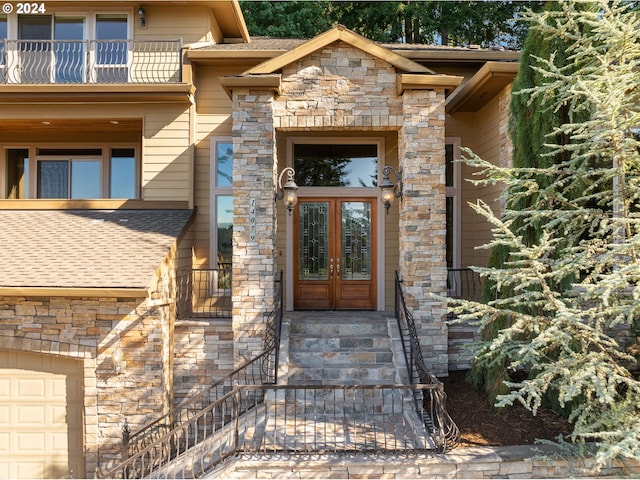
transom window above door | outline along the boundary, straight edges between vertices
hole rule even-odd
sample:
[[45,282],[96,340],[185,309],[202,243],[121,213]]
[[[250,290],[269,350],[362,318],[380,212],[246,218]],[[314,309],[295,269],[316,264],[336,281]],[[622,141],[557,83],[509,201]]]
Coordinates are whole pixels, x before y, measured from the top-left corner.
[[293,147],[293,164],[296,174],[295,180],[298,186],[320,187],[376,187],[378,171],[378,144],[343,144],[323,143],[319,144],[303,143],[296,143]]

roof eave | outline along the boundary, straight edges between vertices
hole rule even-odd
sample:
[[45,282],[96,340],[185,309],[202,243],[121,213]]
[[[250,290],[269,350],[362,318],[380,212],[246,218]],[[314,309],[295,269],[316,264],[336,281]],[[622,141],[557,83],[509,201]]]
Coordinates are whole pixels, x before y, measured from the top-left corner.
[[0,287],[0,296],[49,297],[60,297],[119,298],[144,298],[148,296],[149,292],[148,288],[137,287],[127,288],[114,288],[106,287],[102,288],[76,287],[39,287],[25,286],[23,287]]
[[519,64],[510,62],[486,62],[466,84],[459,88],[448,97],[446,103],[446,110],[448,114],[459,112],[473,112],[477,111],[481,108],[500,91],[514,80],[518,72]]

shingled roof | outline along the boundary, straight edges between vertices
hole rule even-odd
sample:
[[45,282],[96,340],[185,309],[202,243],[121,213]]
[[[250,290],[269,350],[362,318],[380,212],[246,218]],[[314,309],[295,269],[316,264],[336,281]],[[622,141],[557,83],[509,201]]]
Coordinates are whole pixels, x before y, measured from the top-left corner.
[[0,287],[96,288],[148,288],[155,272],[192,218],[193,210],[0,210]]

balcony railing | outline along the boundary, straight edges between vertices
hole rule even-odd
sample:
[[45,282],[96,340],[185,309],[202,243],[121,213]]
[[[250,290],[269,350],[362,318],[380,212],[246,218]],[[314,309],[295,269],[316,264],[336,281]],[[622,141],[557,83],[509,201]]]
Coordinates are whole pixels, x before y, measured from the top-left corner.
[[0,39],[0,82],[10,84],[155,84],[179,83],[182,81],[182,62],[181,57],[182,43],[181,39],[173,40],[18,40]]
[[231,316],[231,267],[227,263],[224,268],[208,269],[183,269],[178,271],[176,280],[177,288],[177,309],[176,314],[178,319],[195,318],[226,318]]

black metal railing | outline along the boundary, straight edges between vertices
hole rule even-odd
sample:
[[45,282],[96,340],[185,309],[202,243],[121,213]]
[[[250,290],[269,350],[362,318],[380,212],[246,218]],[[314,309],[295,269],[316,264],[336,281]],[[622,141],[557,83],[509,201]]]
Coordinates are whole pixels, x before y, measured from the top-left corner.
[[132,83],[153,84],[182,83],[182,43],[181,39],[171,40],[19,40],[0,39],[0,83],[23,84],[122,84]]
[[476,272],[469,268],[462,268],[460,269],[448,269],[447,274],[447,296],[450,298],[455,298],[476,301],[480,301],[482,292],[482,284],[480,275]]
[[[231,455],[282,453],[297,454],[388,453],[432,451],[438,447],[421,419],[436,416],[437,412],[416,407],[413,399],[417,397],[426,399],[419,405],[432,406],[439,403],[441,384],[423,385],[320,386],[284,385],[238,385],[225,395],[193,416],[186,422],[166,432],[159,441],[132,456],[125,464],[106,474],[111,478],[143,478],[152,474],[153,478],[198,478],[207,475],[223,460]],[[175,455],[171,463],[165,463],[166,452],[174,449],[176,445],[183,445],[183,455]]]
[[178,319],[193,318],[227,318],[231,316],[232,309],[231,298],[231,267],[224,268],[202,269],[179,269],[176,275],[176,315]]
[[[418,410],[430,412],[431,416],[424,418],[425,425],[431,432],[437,446],[442,452],[451,448],[459,441],[460,434],[459,429],[446,410],[446,395],[444,391],[444,385],[430,372],[425,363],[418,335],[412,313],[407,306],[402,288],[402,283],[396,271],[395,276],[395,315],[398,323],[404,355],[406,361],[410,384],[424,384],[437,386],[434,394],[425,399],[415,398]],[[426,407],[420,404],[423,402],[432,402]]]
[[147,475],[164,465],[205,439],[210,431],[209,419],[217,426],[224,426],[235,419],[227,413],[232,411],[236,417],[245,413],[247,408],[254,408],[256,402],[245,402],[229,409],[227,403],[230,394],[236,385],[272,385],[276,383],[279,354],[281,326],[283,314],[283,275],[281,271],[276,286],[275,304],[268,317],[263,338],[263,352],[226,376],[209,386],[203,386],[201,391],[186,399],[179,405],[166,414],[132,433],[126,423],[123,429],[121,454],[122,460],[119,465],[104,474],[104,478],[139,478]]

